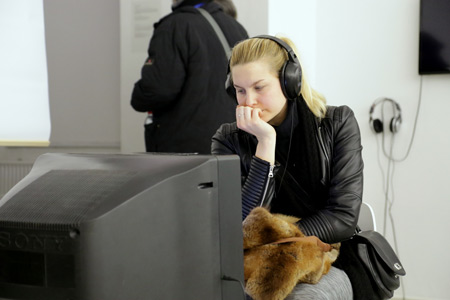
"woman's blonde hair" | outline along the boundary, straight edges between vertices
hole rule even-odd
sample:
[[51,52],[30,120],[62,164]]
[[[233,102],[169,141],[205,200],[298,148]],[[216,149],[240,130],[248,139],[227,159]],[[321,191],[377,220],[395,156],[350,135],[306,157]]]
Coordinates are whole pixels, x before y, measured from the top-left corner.
[[[289,58],[286,49],[270,39],[257,37],[242,41],[236,45],[233,49],[229,64],[230,70],[235,66],[262,60],[268,63],[274,74],[278,77],[284,64]],[[305,77],[304,71],[303,70],[300,95],[302,95],[308,107],[316,117],[323,118],[326,112],[326,100],[324,96],[315,90],[311,88]],[[276,37],[289,45],[294,51],[298,58],[298,52],[293,42],[289,38],[283,37]]]

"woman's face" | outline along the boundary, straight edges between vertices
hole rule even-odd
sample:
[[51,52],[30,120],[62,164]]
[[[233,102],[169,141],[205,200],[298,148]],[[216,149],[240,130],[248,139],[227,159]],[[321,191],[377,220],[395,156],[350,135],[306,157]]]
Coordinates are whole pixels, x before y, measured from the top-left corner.
[[275,126],[279,126],[286,117],[287,105],[287,100],[282,92],[279,79],[270,68],[269,64],[262,59],[257,61],[233,66],[231,71],[234,86],[236,90],[237,101],[240,106],[248,106],[254,108],[259,108],[262,112],[259,117],[264,121]]

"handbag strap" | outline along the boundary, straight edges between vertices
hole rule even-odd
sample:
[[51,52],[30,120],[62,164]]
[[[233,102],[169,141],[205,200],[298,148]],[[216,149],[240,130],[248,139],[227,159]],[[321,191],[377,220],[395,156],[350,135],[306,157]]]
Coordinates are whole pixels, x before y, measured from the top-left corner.
[[298,242],[305,241],[305,238],[303,237],[288,237],[290,238],[286,238],[275,241],[270,243],[271,244],[279,244],[291,242]]
[[231,49],[222,31],[217,23],[214,19],[205,9],[201,8],[197,8],[198,10],[210,24],[215,32],[221,43],[223,47],[228,60],[230,58],[231,54]]
[[272,245],[288,243],[293,242],[306,242],[306,243],[314,241],[316,242],[318,247],[320,247],[323,252],[328,252],[335,248],[335,246],[325,243],[322,242],[318,239],[312,236],[303,236],[301,237],[290,237],[281,239],[270,243]]

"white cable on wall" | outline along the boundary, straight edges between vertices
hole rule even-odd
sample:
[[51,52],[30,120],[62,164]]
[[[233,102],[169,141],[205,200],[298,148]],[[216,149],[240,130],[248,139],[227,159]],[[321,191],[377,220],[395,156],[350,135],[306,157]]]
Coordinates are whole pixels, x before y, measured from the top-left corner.
[[[389,218],[391,225],[395,250],[398,256],[400,257],[396,233],[394,218],[392,213],[392,209],[395,201],[394,175],[395,167],[395,163],[402,162],[407,159],[410,153],[416,133],[417,124],[422,100],[422,95],[423,77],[420,75],[420,83],[418,101],[411,138],[405,155],[401,158],[394,158],[393,151],[395,143],[395,137],[396,133],[391,133],[389,150],[386,149],[385,141],[386,137],[385,131],[382,132],[381,137],[382,140],[381,147],[377,135],[376,139],[377,143],[377,159],[378,165],[381,171],[383,183],[383,190],[385,198],[385,203],[383,221],[383,235],[386,236],[387,220]],[[382,153],[387,160],[386,171],[383,167],[381,159],[381,155]],[[401,287],[402,287],[403,299],[405,299],[405,288],[403,282],[403,278],[399,278],[402,282]],[[384,109],[382,109],[382,118],[383,124],[385,120],[384,115]]]

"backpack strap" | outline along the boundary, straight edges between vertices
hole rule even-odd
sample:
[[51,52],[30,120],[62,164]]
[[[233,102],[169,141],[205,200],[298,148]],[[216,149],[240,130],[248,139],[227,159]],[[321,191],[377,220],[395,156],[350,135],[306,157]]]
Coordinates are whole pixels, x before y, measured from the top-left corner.
[[223,33],[219,26],[212,16],[206,10],[202,8],[196,8],[210,24],[215,32],[221,43],[223,47],[228,61],[231,55],[231,49]]

